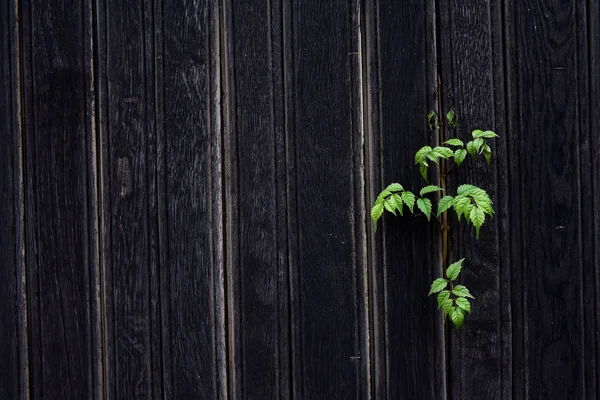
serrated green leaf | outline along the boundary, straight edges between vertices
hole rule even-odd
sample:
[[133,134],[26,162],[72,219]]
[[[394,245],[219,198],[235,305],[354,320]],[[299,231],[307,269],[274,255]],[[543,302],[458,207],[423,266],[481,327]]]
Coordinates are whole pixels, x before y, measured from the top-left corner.
[[452,301],[450,298],[450,291],[448,290],[443,290],[439,292],[437,298],[438,305],[438,309],[440,309],[445,301],[449,299]]
[[430,220],[432,208],[432,204],[430,200],[426,198],[419,198],[417,201],[417,206],[426,216],[428,220]]
[[480,154],[483,150],[483,147],[485,143],[484,139],[480,138],[476,138],[473,142],[476,149],[476,152]]
[[445,196],[439,201],[438,206],[438,210],[437,215],[439,216],[444,212],[451,207],[452,207],[454,198],[451,196]]
[[457,296],[460,297],[466,297],[470,298],[475,299],[470,293],[468,289],[465,286],[461,285],[457,285],[452,289],[452,293]]
[[445,317],[449,314],[454,304],[454,303],[453,299],[449,298],[445,300],[444,301],[441,305],[442,311],[443,309],[444,317]]
[[440,156],[436,153],[435,153],[432,151],[426,155],[426,157],[437,164],[439,164],[438,157]]
[[460,221],[462,215],[464,215],[467,210],[467,208],[471,202],[469,198],[461,196],[457,196],[454,200],[454,209],[457,214],[459,221]]
[[420,190],[420,196],[424,196],[426,194],[439,191],[442,191],[443,189],[437,186],[433,185],[429,185],[424,187]]
[[426,163],[422,163],[421,165],[420,163],[419,170],[420,172],[425,181],[428,182],[427,174],[428,172],[428,167]]
[[404,191],[403,193],[402,191],[402,198],[404,202],[410,210],[412,214],[413,212],[414,214],[414,206],[416,198],[414,194],[412,192],[408,191]]
[[477,149],[475,146],[474,141],[469,141],[466,146],[467,151],[471,156],[475,157],[477,154]]
[[392,193],[388,190],[383,190],[378,196],[376,200],[375,204],[383,204],[387,196],[388,196]]
[[456,300],[456,302],[457,306],[467,313],[471,313],[471,305],[468,299],[467,298],[459,297]]
[[471,223],[475,226],[476,230],[476,237],[478,240],[479,236],[479,231],[485,220],[485,215],[484,211],[480,208],[478,207],[473,207],[470,211],[470,217]]
[[439,127],[439,120],[437,112],[435,110],[431,110],[428,114],[427,121],[428,119],[428,124],[430,131],[434,131],[435,129]]
[[396,210],[401,214],[399,215],[403,215],[403,202],[401,197],[400,194],[396,193],[395,193],[391,195],[389,201],[393,202]]
[[454,263],[453,263],[447,268],[446,273],[447,279],[451,280],[449,281],[453,281],[459,276],[462,266],[462,264],[465,259],[463,258],[458,261]]
[[485,148],[486,146],[489,150],[489,146],[485,145],[483,153],[484,156],[489,167],[490,164],[491,166],[491,151],[486,150]]
[[449,282],[442,278],[438,278],[432,282],[430,290],[428,296],[432,294],[437,293],[445,289],[448,283]]
[[446,116],[449,126],[452,128],[456,127],[456,122],[455,117],[456,117],[454,108],[451,108],[448,112]]
[[398,183],[392,183],[384,190],[392,192],[399,192],[404,190],[402,186]]
[[460,329],[460,328],[464,322],[465,316],[465,314],[463,310],[459,307],[454,306],[451,311],[450,314],[450,318],[454,325],[456,329]]
[[473,185],[467,184],[462,184],[464,185],[460,185],[457,189],[457,194],[461,195],[462,194],[467,195],[465,194],[469,194],[472,190],[477,189],[482,190]]
[[453,146],[458,146],[463,147],[464,145],[463,141],[459,139],[455,138],[452,138],[448,140],[442,143],[445,144]]
[[376,231],[377,227],[377,222],[383,213],[384,207],[383,203],[377,203],[379,204],[375,204],[371,211],[371,216],[374,226],[374,231]]
[[388,198],[384,203],[385,209],[389,212],[396,216],[396,213],[395,204],[393,201],[389,201],[392,199],[391,198]]
[[463,149],[457,149],[454,154],[454,159],[458,167],[459,166],[460,166],[466,157],[467,155],[467,150]]
[[453,156],[454,154],[453,150],[451,149],[446,147],[438,146],[433,149],[432,152],[436,154],[445,159],[449,159],[448,158]]
[[499,137],[497,134],[492,131],[490,131],[474,130],[472,133],[473,138],[479,138],[490,139],[494,138]]
[[420,149],[419,149],[415,155],[415,165],[423,162],[428,154],[433,150],[430,146],[425,146]]
[[480,136],[484,133],[483,132],[482,130],[473,130],[472,132],[472,136],[474,139],[477,138],[482,137]]

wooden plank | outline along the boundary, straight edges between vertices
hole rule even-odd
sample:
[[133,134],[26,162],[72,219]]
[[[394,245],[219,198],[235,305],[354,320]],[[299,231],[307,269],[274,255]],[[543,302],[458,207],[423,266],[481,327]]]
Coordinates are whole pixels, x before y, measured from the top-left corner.
[[358,2],[332,1],[284,1],[283,31],[289,33],[284,42],[286,103],[286,129],[288,144],[288,214],[290,265],[292,360],[292,393],[294,398],[330,398],[343,399],[368,397],[368,354],[366,333],[365,288],[366,267],[364,241],[365,220],[362,157],[363,130],[361,125],[359,23]]
[[28,323],[30,359],[30,395],[35,398],[92,398],[100,383],[92,377],[97,367],[92,348],[99,348],[98,337],[92,331],[90,274],[98,268],[92,256],[96,238],[90,234],[89,209],[95,205],[90,197],[89,169],[93,167],[88,155],[88,146],[92,138],[90,114],[91,98],[91,72],[84,58],[91,45],[91,28],[85,14],[87,7],[83,1],[32,1],[20,3],[22,79],[23,107],[22,112],[25,147],[24,162],[26,170],[25,191],[26,202]]
[[105,395],[110,398],[157,398],[162,396],[162,375],[160,340],[157,244],[158,238],[158,209],[155,198],[156,186],[156,149],[153,9],[151,1],[123,2],[107,0],[97,3],[95,19],[97,26],[97,70],[98,106],[101,177],[100,183],[103,276],[104,342],[104,363]]
[[160,172],[163,187],[159,195],[159,202],[163,202],[164,212],[160,224],[164,242],[160,249],[166,253],[164,263],[161,267],[161,293],[164,293],[162,305],[165,382],[165,397],[170,398],[227,398],[224,311],[225,307],[221,189],[220,73],[219,68],[218,2],[211,0],[195,0],[182,2],[162,2],[162,10],[162,66],[162,109],[164,121],[159,146],[165,161]]
[[286,157],[282,49],[282,1],[232,1],[226,3],[225,12],[227,57],[226,96],[229,104],[226,119],[227,189],[228,219],[227,230],[230,234],[227,248],[230,293],[231,373],[230,394],[233,398],[290,399],[289,293],[287,246]]
[[504,306],[511,301],[511,270],[509,241],[501,239],[508,234],[508,185],[505,113],[503,31],[502,10],[498,3],[482,1],[463,2],[450,0],[440,2],[439,49],[442,62],[441,93],[444,113],[454,106],[458,118],[458,128],[447,130],[447,137],[458,137],[467,142],[474,129],[494,130],[502,137],[492,142],[493,164],[490,168],[483,159],[476,162],[469,161],[448,177],[452,195],[457,186],[464,183],[476,184],[488,192],[495,204],[496,216],[486,221],[480,239],[476,240],[473,228],[459,223],[455,218],[451,219],[451,262],[466,257],[460,282],[468,287],[477,299],[472,302],[472,313],[459,331],[453,331],[449,364],[451,372],[449,379],[452,398],[512,399],[512,341],[511,308]]
[[600,221],[599,207],[600,201],[599,176],[600,162],[600,125],[597,117],[600,113],[598,98],[600,94],[598,79],[600,72],[599,50],[600,46],[600,7],[597,2],[576,2],[578,51],[577,56],[578,100],[579,134],[579,159],[581,203],[580,229],[581,233],[582,269],[581,277],[583,314],[583,351],[585,356],[583,365],[585,398],[598,398],[600,394],[599,389],[600,377],[598,373],[598,312],[599,308],[598,299],[600,264],[598,246],[593,244],[600,243],[598,232]]
[[18,66],[17,18],[15,2],[4,2],[0,7],[0,88],[0,163],[0,239],[0,260],[4,261],[0,273],[0,305],[0,361],[0,398],[8,398],[28,397],[26,338],[23,290],[24,269],[23,250],[23,224],[22,167],[21,163],[22,149],[19,109],[20,102]]
[[580,140],[583,128],[577,112],[583,95],[578,83],[587,79],[584,71],[578,67],[578,60],[586,60],[585,53],[577,39],[577,32],[586,22],[578,11],[585,1],[550,1],[508,2],[506,20],[508,27],[509,72],[511,79],[508,96],[515,105],[511,107],[509,136],[509,173],[512,180],[519,183],[511,185],[509,206],[512,217],[511,228],[511,245],[518,248],[519,260],[513,264],[513,279],[522,281],[522,295],[515,293],[514,310],[523,307],[519,312],[522,322],[515,321],[515,398],[586,398],[584,322],[584,306],[582,276],[589,267],[583,265],[587,250],[582,241],[581,220],[589,216],[582,215],[581,198]]
[[[438,228],[427,224],[425,218],[408,216],[401,218],[385,218],[377,233],[371,236],[369,251],[373,267],[370,272],[373,312],[374,374],[373,397],[385,399],[408,398],[421,399],[446,398],[442,325],[434,301],[426,296],[431,281],[441,273],[438,243]],[[433,33],[434,16],[432,3],[428,5],[421,1],[366,1],[367,71],[368,82],[366,120],[370,132],[367,143],[369,158],[369,204],[373,204],[375,197],[390,182],[399,182],[409,190],[418,191],[424,183],[414,165],[414,153],[422,146],[436,141],[427,134],[426,115],[435,106],[433,97],[436,73]]]

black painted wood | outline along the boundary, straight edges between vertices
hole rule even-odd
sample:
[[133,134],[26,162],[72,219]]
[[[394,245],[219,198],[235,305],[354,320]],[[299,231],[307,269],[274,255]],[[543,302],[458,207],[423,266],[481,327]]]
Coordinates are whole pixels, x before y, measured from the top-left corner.
[[233,1],[226,3],[225,14],[227,55],[226,60],[226,95],[228,106],[225,123],[227,159],[227,207],[229,239],[227,252],[228,258],[230,308],[230,385],[232,398],[286,399],[291,397],[290,374],[289,292],[286,177],[286,147],[284,106],[282,49],[282,1]]
[[345,399],[366,397],[368,389],[365,300],[364,296],[366,271],[364,242],[365,212],[362,176],[362,153],[363,133],[360,117],[360,52],[358,30],[359,2],[284,1],[284,30],[289,32],[284,42],[286,87],[286,130],[288,141],[288,213],[290,257],[292,367],[292,392],[294,398],[328,398]]
[[508,37],[511,46],[509,98],[516,103],[510,115],[511,127],[508,134],[511,179],[519,183],[511,186],[509,208],[518,218],[511,226],[513,246],[519,247],[520,260],[512,269],[520,268],[513,276],[522,280],[522,303],[513,302],[513,308],[522,307],[522,323],[516,323],[514,335],[517,345],[514,358],[522,358],[523,368],[514,370],[520,384],[515,386],[515,398],[589,398],[586,380],[586,359],[589,354],[584,342],[585,305],[583,278],[593,266],[584,261],[592,250],[589,244],[584,245],[581,234],[589,229],[581,220],[588,217],[582,207],[581,137],[587,132],[580,119],[581,102],[590,96],[578,84],[587,81],[587,50],[578,37],[578,30],[586,21],[585,1],[538,1],[512,2],[508,4],[507,24],[515,24]]
[[30,379],[30,394],[32,398],[61,398],[68,399],[91,398],[98,393],[99,382],[94,375],[98,368],[95,349],[100,347],[92,320],[92,291],[90,278],[99,267],[93,257],[96,238],[90,225],[89,209],[96,206],[90,196],[89,172],[94,166],[89,158],[88,146],[93,140],[91,125],[91,72],[85,58],[91,46],[90,21],[85,17],[88,7],[83,1],[24,1],[19,3],[20,39],[22,82],[22,122],[25,147],[24,161],[25,169],[27,291]]
[[164,182],[159,194],[164,212],[159,223],[163,240],[160,251],[165,253],[161,270],[161,283],[163,330],[163,352],[165,359],[165,396],[169,398],[226,398],[225,315],[224,271],[222,221],[222,203],[221,130],[218,10],[218,2],[209,0],[182,2],[162,2],[162,49],[158,49],[162,57],[161,99],[163,116],[161,162],[161,178]]
[[[373,372],[373,398],[407,398],[422,399],[445,398],[445,376],[442,325],[434,301],[426,296],[431,281],[441,273],[438,242],[438,228],[428,223],[423,216],[408,216],[401,218],[384,218],[379,230],[370,239],[372,306],[374,363]],[[428,134],[426,120],[427,112],[435,107],[434,96],[436,81],[435,53],[433,45],[433,6],[420,1],[366,1],[367,66],[368,76],[366,117],[370,132],[368,146],[370,171],[369,182],[369,204],[373,203],[378,193],[390,182],[399,182],[407,189],[417,193],[425,184],[414,164],[414,154],[419,148],[436,140]]]
[[505,96],[504,91],[503,11],[498,3],[481,1],[465,2],[446,0],[440,2],[439,51],[441,58],[441,93],[444,113],[454,106],[458,118],[458,128],[446,130],[447,137],[458,137],[466,142],[474,129],[493,130],[501,136],[492,142],[493,160],[491,167],[482,159],[476,162],[468,161],[448,177],[450,194],[454,195],[457,186],[464,183],[476,184],[488,192],[495,204],[496,216],[486,221],[479,240],[475,239],[474,229],[452,218],[450,222],[451,245],[450,262],[466,257],[460,282],[470,288],[476,299],[472,303],[472,313],[461,330],[452,334],[449,382],[452,398],[463,399],[512,399],[512,350],[511,309],[507,306],[511,298],[511,272],[508,215],[511,211],[508,202],[508,180],[507,165]]
[[153,347],[153,332],[157,332],[155,306],[158,293],[153,281],[156,271],[156,260],[150,246],[155,227],[158,222],[150,202],[151,181],[156,155],[148,153],[156,139],[153,117],[154,113],[153,64],[149,61],[153,48],[151,44],[153,35],[150,2],[139,1],[126,3],[109,0],[98,3],[96,19],[98,25],[98,66],[100,153],[102,180],[102,216],[104,292],[104,348],[106,395],[111,398],[145,398],[160,397],[160,388],[152,384],[161,381],[161,365],[153,365],[153,353],[161,350]]
[[21,158],[21,134],[19,116],[19,97],[18,54],[16,46],[16,14],[13,2],[4,2],[0,7],[0,93],[0,170],[0,259],[3,263],[0,272],[0,350],[0,398],[17,398],[26,394],[27,382],[23,378],[28,359],[22,359],[25,344],[21,339],[24,325],[22,310],[22,282],[24,271],[22,243],[23,210]]

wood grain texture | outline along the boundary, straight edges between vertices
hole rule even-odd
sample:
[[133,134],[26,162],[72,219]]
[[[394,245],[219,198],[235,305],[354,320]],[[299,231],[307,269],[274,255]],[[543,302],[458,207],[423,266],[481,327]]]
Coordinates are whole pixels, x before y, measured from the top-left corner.
[[156,190],[153,182],[156,165],[156,154],[151,152],[156,147],[154,79],[152,2],[139,1],[126,3],[109,0],[97,3],[96,11],[97,34],[98,94],[102,206],[104,328],[105,390],[108,398],[149,398],[161,396],[161,386],[154,383],[162,381],[161,365],[155,365],[157,347],[156,332],[160,331],[157,321],[157,301],[158,292],[156,282],[157,267],[156,252],[152,252],[158,222],[151,194]]
[[224,273],[221,192],[221,130],[218,12],[217,1],[191,1],[163,2],[162,95],[163,125],[164,188],[159,195],[164,197],[165,216],[160,224],[164,232],[165,265],[161,267],[161,282],[164,289],[162,318],[166,321],[164,341],[166,396],[170,398],[226,398],[224,299]]
[[447,131],[447,137],[458,137],[466,142],[474,129],[494,130],[501,137],[492,141],[493,163],[490,168],[484,160],[468,161],[448,177],[450,194],[454,195],[457,186],[464,183],[475,184],[488,192],[495,204],[496,215],[485,223],[479,240],[475,239],[474,229],[451,217],[451,241],[450,262],[466,257],[460,282],[470,288],[476,299],[472,303],[473,311],[460,331],[453,332],[449,364],[451,396],[458,399],[512,399],[512,350],[511,309],[505,305],[510,303],[511,295],[509,230],[507,216],[509,212],[507,188],[508,184],[505,112],[503,32],[502,10],[497,3],[482,1],[463,2],[445,0],[440,2],[439,51],[441,58],[441,91],[444,115],[451,107],[455,107],[458,118],[458,127]]
[[20,3],[19,8],[23,101],[22,116],[25,147],[26,235],[29,351],[30,357],[30,393],[32,398],[60,398],[69,399],[92,398],[98,384],[93,377],[95,368],[92,349],[98,347],[97,338],[92,331],[90,274],[99,267],[90,256],[95,245],[89,242],[97,240],[90,234],[89,207],[93,207],[88,177],[90,166],[88,146],[92,137],[90,107],[91,70],[85,60],[86,49],[91,47],[90,23],[84,16],[86,7],[83,1],[30,1]]
[[230,357],[231,397],[257,399],[291,399],[289,331],[289,286],[287,250],[286,147],[284,109],[282,48],[282,1],[234,1],[226,3],[225,13],[227,57],[226,62],[226,96],[228,103],[226,134],[228,159],[227,174],[228,233],[228,260],[232,351]]
[[[371,237],[370,248],[372,268],[370,274],[372,287],[374,358],[374,398],[390,399],[403,398],[424,399],[445,398],[445,377],[442,326],[434,301],[426,296],[431,281],[441,273],[438,251],[438,230],[422,216],[406,216],[402,218],[385,217],[378,233]],[[426,115],[435,105],[433,96],[436,78],[435,54],[433,45],[433,5],[426,6],[422,1],[366,1],[368,87],[367,94],[367,123],[370,129],[369,152],[370,177],[369,204],[373,203],[378,193],[389,183],[398,182],[410,191],[417,192],[424,183],[414,165],[414,153],[422,146],[436,141],[427,134]]]
[[582,278],[592,266],[585,264],[586,252],[593,251],[582,243],[582,218],[587,218],[582,209],[580,140],[583,128],[578,113],[581,99],[587,97],[579,88],[579,79],[586,80],[585,69],[579,68],[579,60],[586,60],[586,53],[577,37],[578,28],[583,24],[581,9],[585,1],[541,1],[508,2],[506,20],[509,25],[507,37],[511,56],[508,66],[511,82],[508,95],[517,106],[511,107],[509,136],[509,175],[518,185],[511,185],[509,206],[512,214],[518,213],[518,218],[511,226],[512,245],[519,248],[520,260],[513,264],[514,278],[523,281],[521,303],[513,301],[513,308],[523,307],[514,317],[522,317],[522,322],[515,321],[515,361],[524,367],[515,370],[515,398],[588,398],[586,379],[586,351],[584,336],[584,289]]
[[366,345],[364,298],[366,270],[364,242],[364,192],[362,178],[362,153],[363,133],[360,121],[360,53],[358,31],[358,2],[284,1],[284,30],[290,32],[284,43],[286,84],[286,114],[289,162],[288,185],[291,305],[292,365],[293,398],[367,398],[368,386],[368,355]]
[[2,263],[0,270],[0,324],[0,381],[0,398],[26,398],[28,389],[27,350],[26,346],[25,317],[23,299],[24,260],[23,255],[23,224],[22,167],[21,163],[22,149],[19,108],[20,102],[18,66],[17,17],[14,2],[4,2],[0,7],[0,91],[0,182],[0,259]]

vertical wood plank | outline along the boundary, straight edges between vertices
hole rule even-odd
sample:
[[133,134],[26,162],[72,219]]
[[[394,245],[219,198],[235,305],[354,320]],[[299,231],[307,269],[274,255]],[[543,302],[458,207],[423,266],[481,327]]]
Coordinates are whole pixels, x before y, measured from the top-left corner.
[[[438,248],[438,229],[430,226],[423,216],[408,216],[400,219],[385,217],[378,233],[371,236],[369,249],[372,267],[369,275],[371,279],[374,363],[374,398],[390,399],[403,398],[422,399],[445,398],[445,362],[441,319],[431,298],[426,297],[430,282],[440,275]],[[427,112],[435,106],[433,96],[436,79],[436,66],[434,40],[434,5],[418,1],[366,1],[367,69],[368,73],[367,110],[369,169],[369,204],[373,204],[378,193],[390,182],[399,182],[410,191],[418,191],[424,183],[414,165],[414,154],[419,148],[436,140],[428,135],[426,121]]]
[[449,364],[451,370],[450,385],[452,398],[512,399],[512,334],[510,302],[511,298],[510,259],[510,242],[504,239],[508,233],[508,181],[504,92],[503,11],[498,3],[482,1],[462,2],[451,0],[442,0],[440,4],[439,44],[442,63],[441,92],[444,113],[454,106],[458,120],[458,128],[448,130],[448,137],[458,137],[466,142],[474,129],[493,130],[501,136],[491,144],[494,157],[490,168],[483,159],[476,162],[468,161],[449,178],[452,196],[457,185],[468,183],[480,186],[489,193],[495,204],[496,216],[486,221],[479,240],[475,240],[474,229],[451,218],[451,262],[466,257],[460,282],[470,288],[476,299],[472,303],[473,312],[459,331],[453,332]]
[[88,7],[84,1],[36,1],[20,2],[21,40],[21,68],[23,72],[23,127],[25,146],[24,163],[26,167],[26,203],[28,320],[32,398],[93,398],[100,384],[93,376],[98,369],[93,350],[99,347],[99,338],[92,330],[92,296],[89,277],[97,272],[98,266],[94,256],[96,237],[90,233],[90,208],[96,207],[92,198],[89,175],[93,166],[87,149],[93,138],[91,114],[91,66],[84,58],[91,47],[90,20],[84,15]]
[[228,158],[227,175],[228,233],[228,261],[232,344],[231,363],[231,394],[232,398],[281,399],[290,398],[289,303],[287,246],[286,165],[282,48],[282,1],[229,1],[225,3],[226,43],[227,48],[226,69],[226,95],[228,102],[225,131],[227,135],[226,145]]
[[[515,369],[515,398],[587,398],[584,317],[583,278],[592,266],[583,263],[589,248],[582,242],[582,218],[587,218],[582,209],[580,140],[584,134],[579,115],[580,102],[589,94],[582,93],[579,83],[587,80],[586,68],[579,68],[580,59],[586,64],[587,52],[578,38],[578,31],[586,22],[583,1],[532,0],[523,2],[508,1],[506,22],[514,27],[509,29],[509,50],[513,56],[508,67],[514,83],[509,86],[509,95],[516,104],[510,117],[512,125],[508,136],[511,179],[519,181],[518,187],[511,187],[509,206],[512,214],[519,210],[517,223],[511,223],[512,243],[521,247],[519,265],[513,264],[513,269],[520,268],[520,274],[512,274],[522,281],[522,303],[513,301],[513,307],[522,307],[522,325],[515,323],[515,340],[523,343],[514,354],[517,363],[522,363],[523,369]],[[517,380],[524,383],[517,386]]]
[[3,3],[0,7],[0,89],[0,168],[0,257],[3,264],[0,270],[0,327],[0,381],[0,397],[9,399],[16,398],[28,398],[28,372],[25,311],[26,304],[23,288],[25,273],[23,253],[23,222],[24,208],[22,188],[22,141],[20,125],[20,84],[18,52],[19,48],[16,3],[11,1]]
[[288,185],[291,307],[292,363],[292,392],[294,398],[330,398],[343,399],[368,397],[368,357],[365,327],[365,291],[364,228],[365,220],[362,158],[363,130],[361,124],[360,80],[359,13],[358,2],[286,1],[284,5],[284,31],[291,32],[284,42],[286,84],[286,128],[288,140]]
[[154,76],[154,30],[153,3],[149,1],[123,2],[107,0],[96,2],[97,44],[97,75],[101,178],[101,216],[103,247],[104,362],[105,390],[107,398],[153,398],[162,396],[162,366],[156,362],[160,359],[160,327],[158,323],[157,253],[156,247],[158,223],[155,195],[156,147]]
[[219,50],[219,17],[218,2],[211,0],[189,0],[191,1],[162,2],[162,86],[162,109],[164,121],[161,132],[163,169],[160,173],[164,186],[159,194],[165,210],[160,223],[164,240],[165,264],[161,266],[164,328],[165,395],[169,398],[227,398],[226,374],[224,309],[225,305],[221,193],[221,130]]

